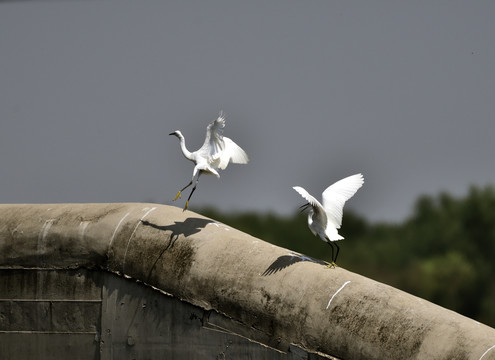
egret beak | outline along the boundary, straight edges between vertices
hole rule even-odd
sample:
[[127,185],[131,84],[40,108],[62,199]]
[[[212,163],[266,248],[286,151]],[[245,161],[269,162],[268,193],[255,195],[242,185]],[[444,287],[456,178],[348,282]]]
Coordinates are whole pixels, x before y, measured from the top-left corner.
[[300,208],[300,212],[302,212],[306,210],[307,208],[311,206],[311,204],[309,203],[307,203],[302,205],[298,208]]
[[168,135],[175,135],[175,132],[173,132]]

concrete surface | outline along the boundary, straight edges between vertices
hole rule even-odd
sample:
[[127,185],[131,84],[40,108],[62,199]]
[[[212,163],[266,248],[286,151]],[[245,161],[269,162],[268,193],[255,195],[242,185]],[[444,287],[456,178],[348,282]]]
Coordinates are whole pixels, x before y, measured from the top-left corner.
[[293,346],[285,353],[249,340],[232,332],[240,326],[233,320],[213,311],[207,311],[152,289],[131,279],[126,279],[107,272],[81,269],[74,270],[4,269],[0,271],[0,288],[5,298],[0,299],[0,356],[1,360],[12,359],[103,359],[273,359],[282,360],[325,359],[317,354],[312,354]]
[[[56,337],[63,331],[77,333],[96,358],[111,358],[112,351],[122,351],[130,358],[148,358],[143,344],[151,342],[159,347],[170,342],[169,328],[188,323],[180,314],[190,314],[189,326],[195,323],[193,313],[203,320],[208,313],[208,323],[223,334],[227,333],[256,344],[251,350],[238,339],[237,358],[261,358],[253,354],[266,346],[271,354],[265,358],[317,358],[333,356],[342,359],[495,359],[495,330],[444,308],[341,268],[327,269],[321,262],[270,244],[190,211],[183,212],[178,208],[153,204],[27,204],[23,205],[0,205],[0,268],[2,272],[1,297],[5,303],[1,312],[0,348],[11,351],[13,331],[21,332],[19,317],[26,316],[36,327],[38,332]],[[55,286],[64,294],[63,288],[81,290],[81,302],[74,297],[75,308],[70,305],[48,300],[39,293],[54,286],[49,283],[64,284],[63,275],[81,271],[81,283],[66,281],[67,286]],[[146,333],[146,328],[120,322],[145,303],[150,304],[154,303],[152,324],[157,330]],[[128,310],[121,312],[115,310],[117,299],[127,299],[122,304],[132,304]],[[197,342],[188,342],[190,353],[205,351]],[[206,331],[204,320],[200,330],[184,330],[184,335],[175,340],[180,342],[191,331]],[[21,307],[20,301],[35,285],[36,290]],[[208,343],[218,345],[230,340],[211,337]],[[227,351],[222,354],[211,349],[205,354],[229,358]],[[160,320],[171,313],[177,313],[178,318],[168,317],[161,329]],[[53,320],[44,323],[40,320],[50,314]],[[21,281],[27,285],[10,291]],[[108,336],[117,333],[115,345]],[[140,283],[148,284],[156,289],[151,290]],[[133,285],[147,290],[132,290]],[[179,305],[165,305],[173,300]],[[137,314],[136,319],[147,318]]]

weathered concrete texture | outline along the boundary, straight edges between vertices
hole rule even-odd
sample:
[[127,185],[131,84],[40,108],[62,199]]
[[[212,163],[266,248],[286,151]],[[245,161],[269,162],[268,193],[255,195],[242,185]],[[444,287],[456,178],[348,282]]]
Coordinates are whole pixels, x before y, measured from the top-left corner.
[[226,321],[231,328],[235,323],[235,333],[285,352],[294,344],[311,352],[319,352],[343,359],[478,359],[485,353],[484,359],[495,358],[495,350],[487,352],[495,343],[495,330],[458,314],[393,288],[339,268],[327,270],[320,262],[272,245],[194,213],[173,207],[150,204],[63,204],[59,205],[0,205],[0,267],[4,269],[70,269],[83,268],[108,270],[144,282],[206,311],[218,312],[218,328]]
[[97,339],[100,327],[101,309],[101,281],[93,277],[87,277],[83,270],[62,271],[46,270],[0,270],[0,352],[2,359],[57,359],[68,358],[81,359],[98,358],[99,350]]
[[0,290],[6,289],[7,299],[0,299],[0,352],[2,360],[47,359],[252,359],[302,360],[310,357],[315,360],[324,358],[314,354],[310,354],[294,346],[286,353],[253,342],[232,332],[239,326],[235,321],[213,311],[207,311],[152,289],[131,279],[126,279],[105,271],[75,270],[4,270],[0,271]]

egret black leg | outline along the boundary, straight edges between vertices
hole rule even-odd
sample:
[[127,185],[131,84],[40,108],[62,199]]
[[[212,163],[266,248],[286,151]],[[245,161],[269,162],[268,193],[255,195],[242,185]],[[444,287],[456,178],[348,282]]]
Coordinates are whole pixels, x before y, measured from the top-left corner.
[[337,250],[335,258],[333,261],[335,263],[336,263],[337,259],[340,249],[338,245],[336,244],[338,243],[333,244],[336,246]]
[[183,191],[187,188],[192,185],[193,181],[192,179],[185,187],[180,190],[179,191],[176,196],[173,200],[174,201],[181,197],[181,195],[182,191]]
[[192,196],[192,195],[196,189],[197,183],[196,183],[192,189],[192,190],[186,202],[185,206],[183,210],[184,212],[187,209],[189,201]]
[[180,190],[181,192],[185,190],[187,188],[192,185],[193,181],[191,180],[185,187]]
[[332,242],[328,241],[330,242],[327,242],[327,243],[331,248],[332,253],[330,265],[333,265],[334,261],[333,258],[334,260],[334,248]]
[[[199,181],[199,178],[201,174],[201,172],[199,172],[195,182],[194,187],[193,187],[191,192],[185,204],[185,206],[183,210],[184,212],[187,209],[189,201],[192,196],[192,195],[196,189],[197,186]],[[192,179],[191,182],[192,184]]]

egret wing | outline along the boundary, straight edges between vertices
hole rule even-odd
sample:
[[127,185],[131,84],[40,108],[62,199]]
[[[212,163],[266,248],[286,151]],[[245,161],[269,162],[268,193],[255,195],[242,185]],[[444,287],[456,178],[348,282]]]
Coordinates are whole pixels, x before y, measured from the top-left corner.
[[313,222],[317,222],[324,230],[327,225],[327,217],[323,207],[318,200],[311,195],[303,188],[299,186],[294,186],[293,189],[301,195],[311,206],[314,212],[313,217]]
[[224,145],[224,149],[220,153],[220,161],[218,167],[222,170],[226,168],[229,162],[240,164],[246,164],[249,160],[248,156],[244,150],[228,137],[223,137]]
[[299,186],[294,186],[293,189],[297,192],[312,206],[321,206],[321,205],[316,198],[315,198],[311,195],[303,188]]
[[207,128],[205,140],[202,146],[198,151],[209,159],[209,162],[215,160],[219,159],[221,152],[225,149],[225,144],[223,138],[223,130],[225,126],[225,118],[222,111],[220,112],[219,117],[208,125]]
[[364,183],[364,179],[362,174],[356,174],[338,181],[327,188],[322,195],[322,203],[330,222],[334,224],[337,229],[341,226],[342,222],[343,210],[346,201],[350,199]]

